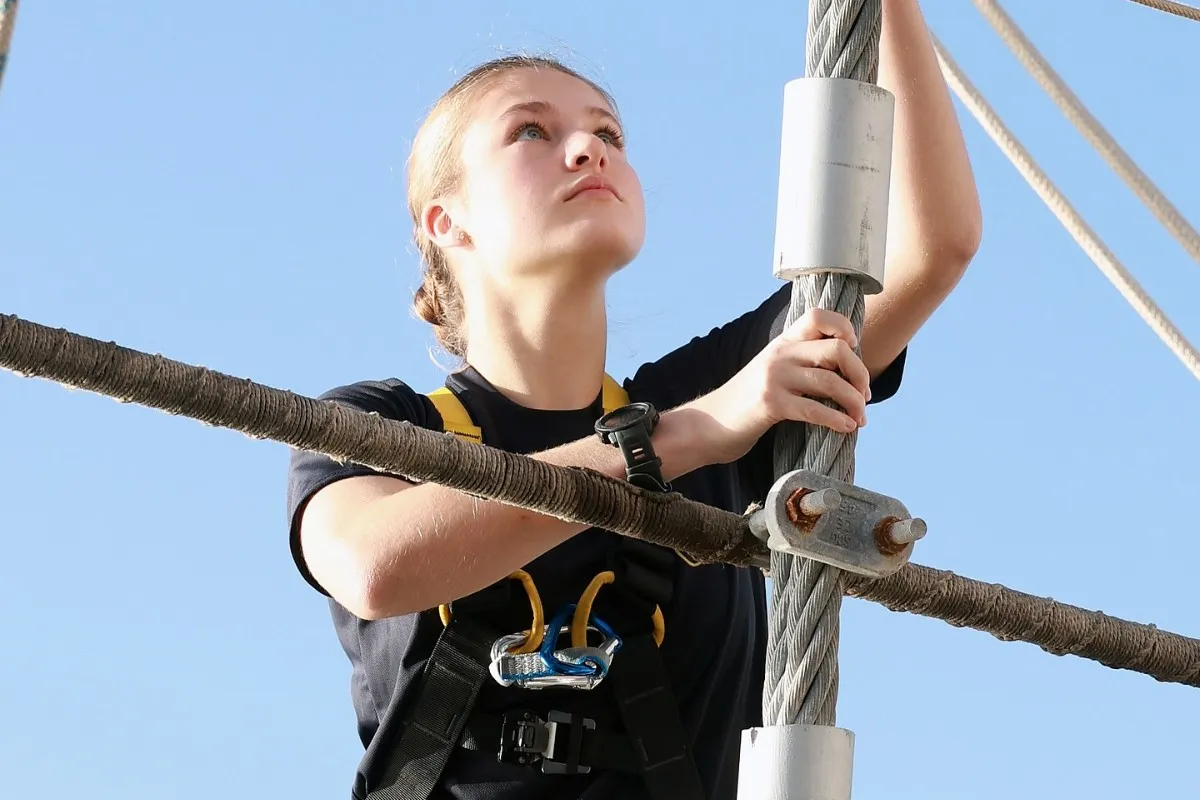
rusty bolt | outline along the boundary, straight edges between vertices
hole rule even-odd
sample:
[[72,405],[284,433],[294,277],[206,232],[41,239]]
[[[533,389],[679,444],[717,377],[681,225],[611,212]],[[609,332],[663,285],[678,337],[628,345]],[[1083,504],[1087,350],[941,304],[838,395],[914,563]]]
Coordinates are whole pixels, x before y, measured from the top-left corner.
[[840,504],[842,500],[841,494],[835,489],[828,488],[816,490],[799,489],[792,493],[786,502],[786,510],[789,521],[804,533],[810,533],[822,515],[836,509]]
[[927,532],[927,525],[923,520],[913,518],[901,519],[894,517],[887,517],[880,521],[875,530],[875,539],[877,548],[885,555],[895,555],[901,552],[910,544],[924,537]]

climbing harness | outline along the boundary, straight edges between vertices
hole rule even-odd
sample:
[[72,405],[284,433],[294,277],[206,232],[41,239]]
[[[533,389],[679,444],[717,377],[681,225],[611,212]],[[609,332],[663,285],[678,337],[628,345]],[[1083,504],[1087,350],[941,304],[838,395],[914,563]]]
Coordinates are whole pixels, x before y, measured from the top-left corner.
[[[539,767],[544,774],[578,775],[602,768],[640,775],[654,800],[702,800],[704,793],[659,650],[666,633],[662,608],[672,598],[675,552],[628,537],[620,537],[602,570],[593,577],[575,603],[567,603],[548,619],[532,575],[522,569],[478,592],[437,608],[443,628],[410,699],[402,705],[393,698],[387,714],[403,714],[398,726],[385,717],[363,760],[371,765],[366,800],[427,800],[456,748],[493,753],[499,762]],[[622,448],[631,476],[652,474],[655,458],[634,462],[620,436],[653,410],[646,404],[631,404],[623,387],[606,374],[602,390],[603,420],[618,420],[612,434],[600,433],[601,439]],[[443,419],[444,431],[470,443],[483,443],[483,431],[449,385],[427,395]],[[484,620],[519,603],[516,586],[523,588],[532,615],[529,629],[515,632],[495,631]],[[590,697],[603,683],[610,691],[619,729],[600,713],[584,714],[573,700]],[[503,713],[483,713],[474,708],[489,679],[513,694]],[[546,690],[573,690],[553,695],[555,710],[540,713],[521,704],[523,692],[534,698]],[[611,625],[597,611],[597,598],[604,587],[611,609],[620,609],[621,625]],[[661,479],[643,487],[670,490]]]

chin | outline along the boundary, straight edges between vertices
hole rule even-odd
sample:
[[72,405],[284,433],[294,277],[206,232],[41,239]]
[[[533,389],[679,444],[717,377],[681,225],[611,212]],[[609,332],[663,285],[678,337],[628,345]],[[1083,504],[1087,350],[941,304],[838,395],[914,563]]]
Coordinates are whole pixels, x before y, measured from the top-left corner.
[[590,274],[600,273],[607,275],[620,270],[636,257],[643,244],[642,230],[630,230],[628,226],[617,226],[608,221],[594,220],[572,225],[561,231],[562,236],[557,238],[557,257],[553,259],[558,263],[568,262],[577,264],[581,269]]
[[637,243],[617,238],[593,239],[580,242],[566,253],[563,260],[577,265],[577,269],[582,273],[595,276],[606,277],[618,271],[630,263],[636,256],[640,248]]

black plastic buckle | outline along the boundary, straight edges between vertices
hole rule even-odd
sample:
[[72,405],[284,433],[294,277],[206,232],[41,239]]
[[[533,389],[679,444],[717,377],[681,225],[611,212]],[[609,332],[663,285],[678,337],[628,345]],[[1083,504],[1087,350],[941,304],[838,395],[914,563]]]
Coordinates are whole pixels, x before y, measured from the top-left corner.
[[531,764],[546,756],[552,743],[549,726],[532,712],[525,710],[511,710],[503,714],[501,727],[498,760],[505,763]]
[[594,720],[557,711],[549,711],[545,721],[529,710],[514,710],[503,713],[501,728],[498,760],[505,763],[530,764],[541,762],[543,774],[584,774],[590,772],[591,766],[576,763],[573,767],[566,761],[554,759],[556,744],[564,743],[571,750],[573,735],[572,725],[578,724],[585,730],[595,730],[596,724]]

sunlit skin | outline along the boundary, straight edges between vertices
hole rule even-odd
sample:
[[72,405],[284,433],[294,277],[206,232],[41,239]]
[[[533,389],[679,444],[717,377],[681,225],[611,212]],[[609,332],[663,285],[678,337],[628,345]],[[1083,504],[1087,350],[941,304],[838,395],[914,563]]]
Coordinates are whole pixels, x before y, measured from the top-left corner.
[[[430,199],[419,214],[422,231],[444,254],[464,300],[465,361],[510,400],[531,409],[586,409],[599,396],[607,347],[605,282],[637,257],[647,234],[643,194],[611,107],[588,83],[551,68],[519,68],[487,83],[465,108],[456,182],[443,196]],[[896,97],[884,291],[867,297],[863,330],[857,335],[844,316],[815,309],[771,342],[725,384],[677,408],[663,409],[654,444],[668,481],[701,467],[739,459],[776,423],[785,419],[849,431],[866,423],[867,383],[891,364],[960,280],[979,245],[982,225],[978,198],[960,127],[916,0],[884,0],[878,83]],[[500,579],[586,528],[503,504],[487,502],[432,483],[414,485],[392,476],[365,476],[338,481],[316,492],[304,513],[301,540],[314,576],[340,602],[365,620],[407,614],[463,597]],[[620,480],[626,475],[621,455],[591,436],[531,455],[547,463],[590,469]],[[607,180],[611,194],[599,188],[571,197],[582,180]],[[708,274],[715,286],[729,278],[716,269]]]
[[583,81],[554,70],[521,69],[501,77],[475,105],[461,142],[461,183],[451,195],[431,201],[421,218],[427,233],[446,252],[463,293],[466,308],[467,360],[513,398],[532,407],[583,407],[594,397],[603,370],[607,325],[603,291],[608,278],[635,259],[647,236],[643,187],[628,158],[621,123],[605,99]]

